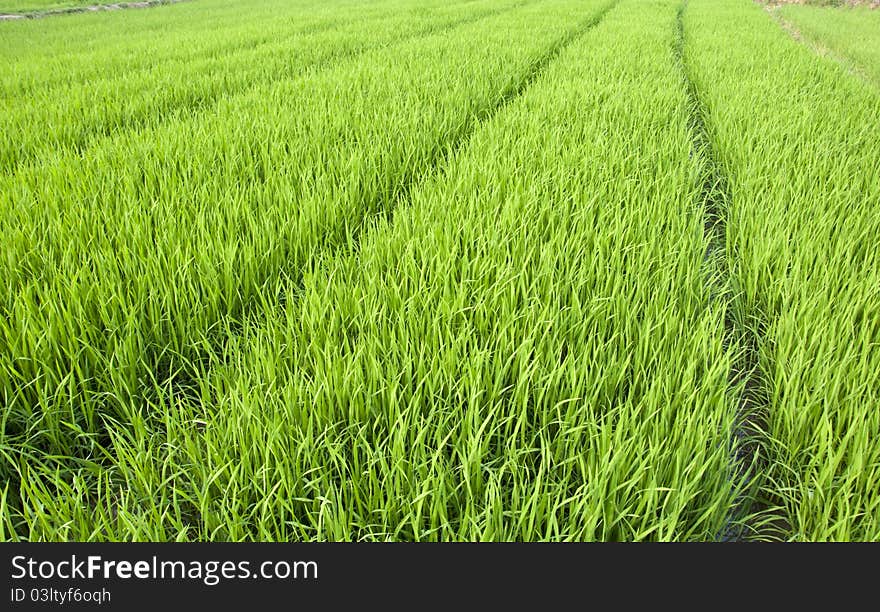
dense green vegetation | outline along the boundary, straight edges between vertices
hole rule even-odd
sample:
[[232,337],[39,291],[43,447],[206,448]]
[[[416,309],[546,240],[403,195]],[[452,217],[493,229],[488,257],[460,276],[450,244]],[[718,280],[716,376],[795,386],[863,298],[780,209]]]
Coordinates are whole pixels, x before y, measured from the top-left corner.
[[78,153],[92,142],[123,127],[142,128],[160,123],[171,125],[217,102],[219,98],[230,98],[254,85],[295,77],[309,69],[332,61],[481,18],[511,8],[512,2],[479,0],[429,11],[399,10],[392,4],[374,18],[342,23],[335,27],[303,32],[292,37],[280,35],[277,40],[226,53],[167,61],[138,70],[129,70],[101,79],[89,79],[87,88],[79,83],[64,87],[31,89],[25,103],[20,96],[8,100],[0,125],[2,132],[0,166],[15,166],[23,160],[36,157],[44,160],[67,150]]
[[864,74],[880,86],[880,10],[871,10],[866,7],[858,7],[845,10],[792,5],[779,8],[780,15],[796,26],[799,32],[809,40],[829,49],[838,57],[849,62],[856,71]]
[[760,375],[766,400],[767,456],[765,494],[769,502],[782,504],[792,537],[799,539],[880,539],[880,401],[880,308],[880,260],[875,240],[880,233],[880,102],[874,90],[833,63],[821,61],[809,50],[786,36],[755,6],[735,0],[692,0],[684,23],[690,39],[687,59],[707,110],[714,145],[730,179],[727,253],[737,289],[736,315],[759,336]]
[[880,230],[879,97],[875,88],[790,38],[761,7],[746,0],[427,0],[198,1],[158,8],[1,23],[0,206],[0,539],[99,540],[512,540],[879,539],[880,535],[880,421],[876,375],[880,368],[880,262],[871,243]]
[[189,63],[255,49],[280,40],[288,40],[304,33],[317,33],[341,25],[387,17],[395,10],[417,15],[433,12],[441,3],[336,1],[330,4],[313,0],[290,2],[271,0],[249,3],[246,11],[240,2],[229,0],[199,0],[145,10],[77,15],[61,19],[45,19],[35,22],[20,20],[4,23],[4,44],[0,50],[4,61],[0,66],[4,97],[19,93],[34,93],[45,87],[66,84],[74,88],[98,78],[124,77],[129,73],[164,66],[185,67]]

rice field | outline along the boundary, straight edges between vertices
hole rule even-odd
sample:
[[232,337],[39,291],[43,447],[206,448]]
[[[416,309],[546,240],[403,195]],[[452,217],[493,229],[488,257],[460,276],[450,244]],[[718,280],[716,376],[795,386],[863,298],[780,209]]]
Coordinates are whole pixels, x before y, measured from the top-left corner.
[[[0,539],[51,541],[409,541],[880,540],[880,297],[880,101],[871,39],[848,36],[877,10],[790,6],[770,12],[750,0],[197,0],[149,8],[0,22],[0,313]],[[835,51],[832,58],[805,39],[807,31]],[[797,37],[780,24],[776,11],[805,32]]]
[[880,11],[861,6],[844,9],[839,9],[824,7],[791,5],[779,8],[779,15],[786,20],[809,42],[818,48],[820,53],[832,55],[855,71],[867,77],[880,87]]

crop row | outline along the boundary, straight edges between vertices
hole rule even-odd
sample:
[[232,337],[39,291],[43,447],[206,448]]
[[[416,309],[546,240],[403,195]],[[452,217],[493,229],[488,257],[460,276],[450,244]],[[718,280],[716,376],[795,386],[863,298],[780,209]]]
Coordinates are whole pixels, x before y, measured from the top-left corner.
[[384,46],[484,17],[512,7],[513,2],[482,0],[414,14],[389,7],[384,17],[284,39],[252,49],[229,53],[197,61],[170,62],[144,71],[131,71],[101,80],[48,90],[45,95],[39,94],[9,99],[0,120],[0,168],[8,169],[22,162],[53,163],[56,156],[69,148],[76,154],[96,139],[126,128],[150,126],[209,107],[220,97],[232,96],[249,87],[279,79],[292,78],[309,68]]
[[[260,289],[260,305],[214,359],[215,367],[195,373],[194,394],[167,384],[153,404],[153,419],[138,415],[111,432],[112,464],[59,490],[33,470],[26,481],[30,532],[55,538],[64,524],[65,537],[133,538],[502,539],[708,539],[723,528],[736,486],[730,443],[735,411],[727,380],[730,357],[723,345],[724,308],[713,300],[702,264],[706,247],[701,189],[704,169],[692,155],[689,99],[673,52],[678,1],[624,1],[558,57],[525,93],[481,124],[465,146],[416,185],[349,248],[324,255],[300,285],[278,274]],[[519,23],[519,48],[535,33],[537,13],[548,26],[565,13],[563,3],[483,32],[507,41]],[[95,500],[88,518],[80,510],[83,497]]]
[[863,7],[844,10],[821,7],[797,6],[791,5],[778,9],[781,16],[795,26],[801,35],[806,37],[809,42],[818,44],[823,50],[828,49],[852,65],[855,70],[868,76],[875,84],[880,85],[880,12]]
[[754,525],[784,530],[782,536],[803,539],[880,539],[880,387],[875,383],[880,366],[880,263],[876,244],[880,229],[880,131],[880,108],[876,91],[832,62],[818,60],[811,50],[787,37],[756,5],[735,0],[692,0],[684,18],[689,35],[687,61],[707,112],[710,135],[729,180],[731,194],[727,214],[727,254],[736,292],[735,312],[741,326],[754,330],[765,415],[764,498],[760,501],[769,511],[755,518]]
[[186,359],[202,352],[200,344],[214,345],[234,328],[250,307],[271,308],[275,298],[262,290],[283,280],[295,284],[316,253],[351,241],[368,215],[388,206],[407,180],[429,169],[437,155],[525,80],[547,52],[594,16],[603,3],[548,0],[474,24],[416,40],[294,79],[254,88],[248,95],[220,102],[217,112],[145,131],[119,133],[81,158],[72,156],[4,178],[0,227],[4,237],[0,384],[4,397],[5,448],[15,447],[22,461],[33,448],[69,456],[94,445],[107,417],[129,423],[141,408],[145,390],[175,378]]
[[[408,0],[388,0],[371,8],[339,2],[290,30],[314,5],[305,0],[283,11],[289,22],[262,39],[256,26],[271,13],[260,8],[240,30],[228,21],[243,7],[216,0],[186,15],[208,15],[237,35],[208,37],[165,65],[172,77],[130,56],[95,81],[75,62],[71,80],[132,101],[104,124],[86,124],[85,93],[67,108],[45,94],[46,118],[80,132],[50,154],[23,113],[16,142],[32,138],[32,160],[0,176],[0,477],[0,540],[16,535],[36,539],[701,539],[738,534],[796,539],[880,539],[880,392],[880,262],[875,243],[880,230],[879,104],[877,90],[789,37],[760,7],[744,0],[578,0],[488,1],[416,9]],[[169,17],[132,17],[140,48]],[[211,109],[194,107],[180,92],[212,99]],[[177,18],[174,37],[192,31],[193,23]]]
[[0,48],[0,86],[4,96],[30,94],[43,88],[75,83],[129,71],[158,66],[171,61],[195,60],[259,46],[282,38],[385,15],[389,7],[406,5],[399,0],[368,2],[339,0],[329,3],[306,0],[291,2],[276,0],[245,4],[229,0],[198,0],[149,10],[73,15],[58,19],[24,20],[3,23],[4,44]]

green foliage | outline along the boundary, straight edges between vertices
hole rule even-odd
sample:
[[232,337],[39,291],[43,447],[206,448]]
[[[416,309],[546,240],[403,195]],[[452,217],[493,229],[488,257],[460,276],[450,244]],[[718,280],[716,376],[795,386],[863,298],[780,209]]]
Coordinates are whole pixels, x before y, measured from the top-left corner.
[[780,9],[780,14],[796,26],[799,31],[807,40],[830,50],[858,73],[866,75],[880,87],[880,10],[870,10],[864,7],[842,10],[819,9],[801,6],[787,6]]
[[[0,540],[712,540],[742,519],[762,535],[761,524],[785,515],[784,537],[796,539],[879,539],[880,403],[874,379],[880,368],[879,260],[872,242],[880,232],[877,91],[793,40],[749,0],[691,0],[685,11],[680,0],[478,0],[453,4],[412,0],[199,1],[162,8],[2,23],[0,146]],[[743,356],[755,349],[765,423],[760,461],[751,465],[742,438]],[[720,244],[707,223],[720,211],[724,233]],[[713,200],[724,178],[723,212]]]
[[876,91],[789,37],[758,6],[733,0],[691,0],[684,25],[692,38],[687,59],[708,110],[713,143],[728,173],[732,190],[728,223],[728,256],[738,290],[735,311],[741,323],[757,330],[761,374],[768,400],[766,434],[770,442],[764,487],[767,503],[781,505],[792,538],[806,540],[877,540],[880,536],[880,430],[880,389],[875,382],[880,366],[880,266],[875,240],[880,230],[880,167],[877,163],[880,108]]

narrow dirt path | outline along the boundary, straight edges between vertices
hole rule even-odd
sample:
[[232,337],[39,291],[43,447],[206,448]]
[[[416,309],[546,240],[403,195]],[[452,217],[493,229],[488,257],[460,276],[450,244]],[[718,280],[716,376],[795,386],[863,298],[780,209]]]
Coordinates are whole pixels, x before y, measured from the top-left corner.
[[0,14],[0,21],[4,21],[26,19],[35,19],[63,15],[91,12],[99,12],[115,10],[134,9],[150,8],[162,5],[167,5],[190,1],[192,0],[143,0],[143,1],[70,7],[40,11],[36,11],[24,13]]
[[[768,9],[775,8],[788,4],[801,5],[816,5],[806,0],[755,0],[760,4],[766,5]],[[844,6],[850,7],[867,6],[868,8],[875,9],[880,8],[880,0],[845,0],[841,4]]]

